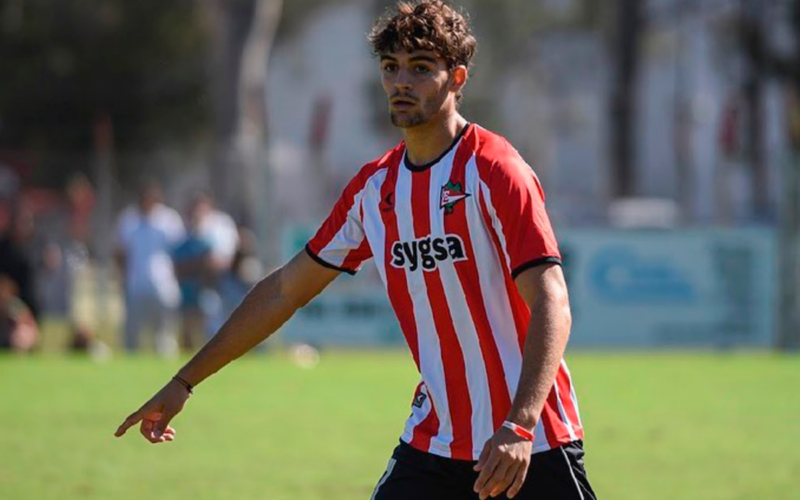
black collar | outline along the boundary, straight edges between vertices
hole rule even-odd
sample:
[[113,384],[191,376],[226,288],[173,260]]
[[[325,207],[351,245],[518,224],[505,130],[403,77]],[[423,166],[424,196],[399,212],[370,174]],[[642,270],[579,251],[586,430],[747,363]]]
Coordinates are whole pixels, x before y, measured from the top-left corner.
[[450,146],[438,156],[438,157],[431,161],[422,165],[415,165],[408,159],[407,149],[404,155],[404,164],[406,168],[413,172],[421,172],[426,170],[436,164],[449,153],[457,145],[472,123],[468,122],[465,125],[455,138]]

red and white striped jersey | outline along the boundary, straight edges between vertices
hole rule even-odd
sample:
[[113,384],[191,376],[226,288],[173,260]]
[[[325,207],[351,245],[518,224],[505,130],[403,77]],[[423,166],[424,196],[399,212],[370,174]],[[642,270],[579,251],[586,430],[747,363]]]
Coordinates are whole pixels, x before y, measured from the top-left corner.
[[[418,168],[406,160],[404,143],[364,167],[347,186],[332,212],[306,247],[309,254],[321,264],[354,274],[366,259],[373,257],[422,379],[413,396],[412,411],[401,439],[415,448],[441,456],[476,461],[484,445],[506,418],[520,378],[523,346],[531,313],[512,280],[525,269],[546,262],[560,262],[560,255],[544,205],[544,194],[533,171],[505,139],[471,123],[448,151],[435,161]],[[583,437],[577,401],[566,364],[562,362],[535,432],[534,454]]]

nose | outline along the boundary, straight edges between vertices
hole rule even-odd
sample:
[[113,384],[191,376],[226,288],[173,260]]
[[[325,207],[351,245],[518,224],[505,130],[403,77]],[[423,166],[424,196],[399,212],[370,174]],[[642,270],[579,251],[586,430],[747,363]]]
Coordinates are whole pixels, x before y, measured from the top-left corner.
[[407,70],[399,69],[394,84],[397,89],[401,91],[407,91],[411,90],[412,86],[410,73]]

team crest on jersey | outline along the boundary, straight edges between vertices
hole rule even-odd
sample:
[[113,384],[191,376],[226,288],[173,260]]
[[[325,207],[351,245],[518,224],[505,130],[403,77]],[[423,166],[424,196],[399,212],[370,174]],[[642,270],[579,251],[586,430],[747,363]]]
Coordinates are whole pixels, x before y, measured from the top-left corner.
[[451,180],[441,188],[440,208],[444,210],[445,214],[449,214],[453,212],[455,204],[472,195],[465,192],[460,183],[455,183]]

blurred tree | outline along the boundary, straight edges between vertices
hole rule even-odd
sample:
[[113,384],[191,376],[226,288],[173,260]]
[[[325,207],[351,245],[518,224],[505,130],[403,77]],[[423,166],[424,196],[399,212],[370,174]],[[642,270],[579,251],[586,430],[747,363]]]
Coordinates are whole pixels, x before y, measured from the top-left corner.
[[615,66],[612,87],[610,124],[612,183],[613,196],[617,198],[631,197],[636,195],[636,169],[634,163],[634,157],[636,104],[640,42],[644,25],[643,16],[643,3],[639,0],[618,0],[613,4],[616,15],[616,28],[613,39],[611,52]]
[[753,212],[757,219],[762,220],[768,219],[772,211],[770,205],[768,170],[766,162],[765,150],[764,79],[767,75],[767,47],[765,37],[765,3],[740,0],[740,14],[739,27],[741,48],[747,56],[747,62],[742,90],[747,119],[745,125],[746,129],[744,149],[746,160],[752,171],[752,179],[751,188],[753,204]]
[[[196,15],[195,0],[136,0],[77,0],[69,2],[55,2],[44,0],[0,0],[0,60],[2,64],[0,83],[0,148],[27,152],[37,162],[36,182],[50,184],[60,183],[72,169],[63,167],[62,158],[72,157],[85,169],[91,152],[94,123],[107,117],[113,124],[114,143],[119,150],[142,152],[162,142],[190,141],[203,131],[207,121],[203,48],[206,38]],[[122,162],[118,174],[124,179],[128,170],[139,167]]]
[[[272,212],[270,204],[269,170],[266,159],[266,144],[268,140],[266,88],[268,61],[282,16],[283,0],[210,0],[200,4],[211,34],[210,75],[214,110],[212,180],[216,192],[222,204],[248,226],[257,228],[259,234],[270,233]],[[272,252],[268,250],[266,257],[270,260]]]

